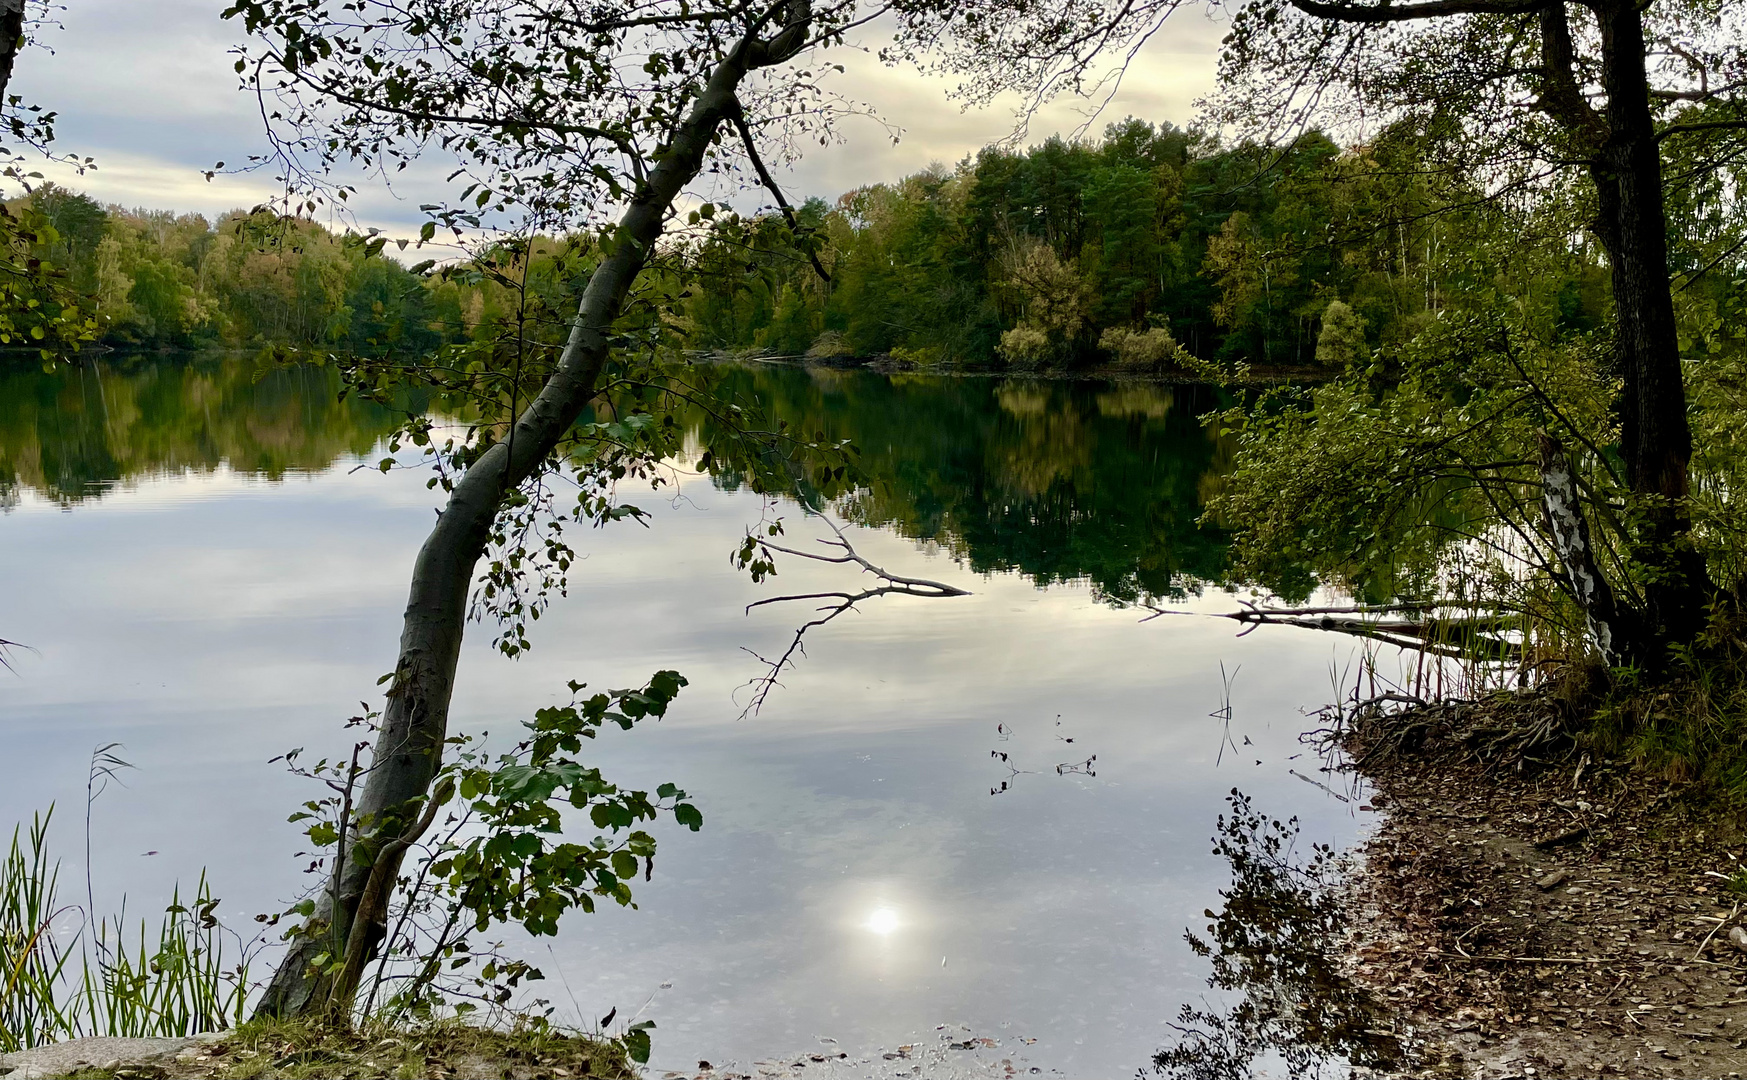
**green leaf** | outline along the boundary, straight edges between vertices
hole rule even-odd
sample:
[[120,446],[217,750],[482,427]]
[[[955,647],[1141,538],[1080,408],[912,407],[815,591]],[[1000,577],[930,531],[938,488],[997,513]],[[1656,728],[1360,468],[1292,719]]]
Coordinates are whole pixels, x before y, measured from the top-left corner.
[[648,1030],[653,1024],[644,1025],[640,1024],[627,1031],[622,1039],[627,1055],[637,1064],[646,1065],[650,1059],[652,1047]]

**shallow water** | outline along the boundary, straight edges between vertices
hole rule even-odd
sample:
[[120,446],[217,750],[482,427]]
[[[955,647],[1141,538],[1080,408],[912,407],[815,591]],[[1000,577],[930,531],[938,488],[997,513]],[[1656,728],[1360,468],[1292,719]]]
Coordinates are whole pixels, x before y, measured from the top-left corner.
[[[948,581],[973,592],[948,601],[887,598],[809,635],[806,655],[757,716],[739,717],[757,652],[777,651],[805,614],[789,604],[742,611],[755,598],[852,584],[845,568],[785,562],[777,579],[755,587],[727,558],[761,501],[683,472],[675,489],[631,495],[654,517],[581,536],[587,557],[519,662],[500,657],[477,628],[462,660],[453,724],[506,732],[538,706],[566,698],[565,679],[623,687],[670,666],[691,680],[666,721],[600,739],[595,757],[609,779],[641,787],[672,780],[693,793],[707,820],[702,833],[664,829],[654,880],[636,887],[641,908],[571,916],[540,960],[558,1016],[653,1018],[656,1069],[756,1061],[839,1047],[866,1073],[943,1072],[880,1053],[982,1036],[975,1057],[1074,1077],[1131,1076],[1167,1038],[1180,1005],[1205,993],[1206,964],[1182,942],[1230,876],[1208,843],[1228,789],[1242,787],[1267,814],[1302,817],[1305,840],[1349,844],[1367,817],[1294,774],[1324,779],[1297,736],[1355,650],[1324,635],[1267,627],[1239,639],[1224,620],[1143,614],[1103,598],[1184,587],[1217,561],[1218,539],[1193,530],[1197,482],[1218,461],[1181,390],[779,371],[748,373],[749,388],[859,441],[882,486],[856,512],[882,527],[849,530],[862,553],[896,572]],[[160,906],[173,881],[210,869],[227,923],[247,928],[306,886],[288,813],[312,792],[267,760],[293,747],[337,755],[350,743],[340,727],[392,665],[408,567],[437,505],[422,472],[360,469],[391,420],[363,406],[336,403],[326,372],[278,372],[259,382],[244,362],[167,358],[0,377],[0,636],[28,643],[0,684],[9,773],[0,822],[55,804],[68,877],[83,879],[78,833],[91,748],[116,740],[136,768],[94,805],[92,867],[101,907],[127,893],[136,912]],[[789,507],[791,544],[828,532]],[[1170,603],[1209,612],[1234,606],[1218,591]],[[1095,774],[1055,769],[1097,755]],[[1229,738],[1218,711],[1231,673]]]

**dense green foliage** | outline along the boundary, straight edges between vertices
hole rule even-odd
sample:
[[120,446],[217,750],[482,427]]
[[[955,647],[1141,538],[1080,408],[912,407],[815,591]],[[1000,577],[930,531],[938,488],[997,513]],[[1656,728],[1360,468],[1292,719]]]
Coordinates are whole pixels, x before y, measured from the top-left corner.
[[222,466],[275,479],[297,468],[321,468],[342,455],[364,455],[394,428],[399,418],[387,408],[356,400],[339,401],[341,381],[336,371],[304,366],[284,368],[245,357],[131,357],[117,362],[55,366],[45,371],[35,361],[0,365],[0,507],[15,501],[21,488],[66,505],[101,494],[116,485],[170,472],[211,470]]
[[[1317,133],[1280,146],[1249,144],[1227,147],[1201,136],[1132,119],[1109,127],[1098,143],[1053,138],[1022,152],[990,147],[950,172],[938,169],[847,193],[833,208],[815,200],[802,209],[798,231],[772,216],[750,225],[728,221],[694,254],[698,280],[686,312],[694,346],[822,356],[886,354],[927,364],[1003,365],[1018,369],[1118,366],[1144,370],[1197,366],[1195,361],[1269,369],[1340,369],[1376,346],[1408,339],[1445,305],[1445,293],[1462,273],[1463,222],[1426,213],[1447,196],[1415,171],[1412,140],[1387,137],[1368,147],[1344,151]],[[1571,320],[1594,325],[1606,307],[1593,259],[1547,282]],[[822,281],[803,254],[814,246],[831,279]]]
[[[1296,599],[1322,584],[1343,586],[1366,598],[1452,598],[1529,615],[1545,656],[1586,650],[1584,614],[1573,602],[1543,511],[1542,436],[1555,438],[1576,469],[1599,566],[1623,604],[1641,604],[1655,569],[1630,555],[1643,536],[1647,499],[1629,491],[1619,450],[1618,376],[1610,362],[1611,326],[1587,313],[1595,305],[1605,314],[1605,283],[1570,223],[1581,205],[1552,198],[1526,212],[1493,205],[1460,214],[1464,244],[1449,248],[1432,271],[1442,285],[1441,310],[1411,337],[1352,356],[1333,379],[1306,388],[1276,388],[1223,415],[1222,424],[1239,439],[1235,471],[1218,483],[1208,512],[1237,529],[1234,574]],[[1742,306],[1740,267],[1724,265],[1684,276],[1677,298],[1693,443],[1692,537],[1721,595],[1740,594],[1747,548],[1737,496],[1747,482],[1738,440],[1747,423],[1746,359],[1736,317]],[[1591,283],[1599,300],[1573,300],[1572,283]],[[1695,252],[1676,247],[1683,262],[1703,267]]]
[[455,272],[431,274],[428,261],[411,270],[384,254],[381,239],[335,233],[308,220],[238,210],[213,223],[199,215],[103,206],[87,196],[47,184],[11,205],[11,213],[40,224],[29,240],[31,257],[54,270],[65,292],[82,299],[97,341],[113,347],[174,348],[277,345],[368,355],[426,353],[445,344],[489,335],[501,308],[502,283],[492,276],[495,248]]
[[1219,400],[1206,387],[1084,382],[956,379],[772,366],[734,369],[729,385],[745,400],[758,400],[780,423],[850,441],[858,449],[856,474],[835,505],[848,519],[941,545],[978,572],[1021,572],[1041,585],[1086,580],[1106,599],[1121,602],[1183,593],[1222,576],[1226,541],[1220,529],[1198,526],[1201,489],[1221,463],[1219,449],[1198,418]]

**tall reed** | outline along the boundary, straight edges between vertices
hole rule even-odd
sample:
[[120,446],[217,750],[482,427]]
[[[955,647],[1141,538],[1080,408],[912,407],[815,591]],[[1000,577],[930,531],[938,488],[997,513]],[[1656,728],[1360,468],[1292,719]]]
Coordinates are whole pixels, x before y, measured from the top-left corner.
[[[0,962],[4,963],[6,981],[0,988],[0,1052],[12,1052],[49,1042],[92,1035],[140,1037],[188,1035],[239,1024],[245,1016],[251,948],[222,927],[214,913],[217,904],[203,872],[190,902],[185,904],[177,886],[154,934],[144,918],[130,931],[125,912],[105,918],[57,900],[60,864],[51,858],[46,840],[53,809],[34,817],[29,833],[15,827],[10,850],[0,871]],[[73,938],[63,943],[57,935],[57,923],[71,923],[59,929]],[[227,969],[226,951],[237,957]],[[235,940],[227,951],[227,934]]]
[[0,873],[0,963],[4,964],[4,984],[0,988],[0,1051],[11,1052],[55,1039],[67,1029],[69,1019],[60,990],[65,984],[68,955],[59,948],[52,929],[55,919],[67,911],[55,905],[60,866],[49,861],[45,840],[53,808],[47,814],[34,815],[30,831],[21,836],[22,826],[15,826],[9,852]]

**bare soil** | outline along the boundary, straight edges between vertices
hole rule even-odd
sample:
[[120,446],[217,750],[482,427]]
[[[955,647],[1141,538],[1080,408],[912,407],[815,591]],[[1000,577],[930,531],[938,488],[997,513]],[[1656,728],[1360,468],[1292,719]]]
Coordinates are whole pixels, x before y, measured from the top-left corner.
[[[1577,746],[1555,739],[1557,702],[1517,696],[1479,703],[1435,705],[1386,714],[1376,710],[1352,727],[1346,745],[1373,785],[1381,823],[1362,850],[1362,868],[1352,883],[1353,928],[1348,957],[1353,978],[1371,991],[1414,1049],[1416,1075],[1490,1077],[1735,1077],[1747,1071],[1747,952],[1731,941],[1730,930],[1747,922],[1747,874],[1736,876],[1747,856],[1739,812],[1721,810],[1694,790],[1590,759]],[[1511,738],[1531,729],[1537,733],[1527,747]]]

